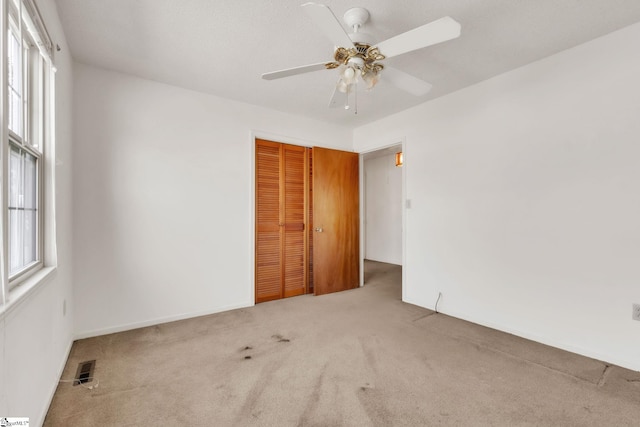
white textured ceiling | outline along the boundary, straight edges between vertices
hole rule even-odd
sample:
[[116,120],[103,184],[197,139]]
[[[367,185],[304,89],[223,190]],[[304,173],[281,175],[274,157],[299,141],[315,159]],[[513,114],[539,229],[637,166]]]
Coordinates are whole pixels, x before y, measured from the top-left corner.
[[370,92],[359,94],[357,115],[340,108],[328,109],[328,103],[337,78],[337,70],[324,70],[273,81],[261,80],[261,73],[332,60],[333,45],[312,22],[300,6],[305,0],[56,0],[72,55],[77,61],[227,98],[351,127],[367,123],[524,65],[640,21],[640,0],[321,0],[316,2],[327,4],[341,21],[345,11],[352,7],[366,7],[372,17],[363,29],[380,41],[447,15],[462,23],[462,34],[460,38],[384,61],[434,85],[429,94],[416,98],[382,82]]

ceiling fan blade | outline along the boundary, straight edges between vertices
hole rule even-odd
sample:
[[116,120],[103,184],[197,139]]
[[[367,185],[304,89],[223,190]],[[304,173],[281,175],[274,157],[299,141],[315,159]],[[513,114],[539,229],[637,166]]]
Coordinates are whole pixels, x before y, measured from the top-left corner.
[[262,74],[262,78],[266,80],[272,80],[291,76],[305,73],[315,71],[326,69],[325,64],[327,63],[321,63],[313,64],[302,66]]
[[391,38],[377,44],[379,51],[388,58],[432,45],[459,37],[461,32],[461,25],[452,18],[447,16]]
[[423,96],[431,90],[432,86],[431,84],[399,70],[385,65],[384,69],[381,73],[383,78],[398,88],[407,92],[415,96]]
[[349,48],[354,46],[352,41],[336,17],[328,6],[311,2],[302,5],[305,11],[313,21],[325,34],[334,44],[334,46],[339,47]]
[[329,103],[329,107],[332,108],[344,107],[346,104],[347,98],[347,94],[348,93],[339,91],[336,86],[333,93]]

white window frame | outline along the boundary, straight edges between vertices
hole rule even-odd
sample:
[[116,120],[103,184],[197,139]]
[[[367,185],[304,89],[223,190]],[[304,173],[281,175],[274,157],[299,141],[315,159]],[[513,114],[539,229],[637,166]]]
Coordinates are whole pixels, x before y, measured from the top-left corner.
[[[53,145],[55,108],[54,79],[55,68],[52,61],[53,45],[33,0],[0,0],[2,15],[1,25],[2,67],[2,128],[1,171],[2,227],[2,257],[0,267],[2,282],[0,286],[0,305],[8,302],[9,292],[30,278],[43,276],[36,273],[46,267],[54,267],[56,263],[55,242],[48,243],[53,249],[45,247],[45,239],[55,240],[54,221],[47,217],[46,207],[53,206],[52,200],[53,195],[47,195],[44,191],[54,191],[51,154],[53,150],[47,146]],[[9,167],[11,147],[18,149],[24,157],[26,152],[36,159],[36,232],[36,260],[23,266],[15,272],[10,272],[9,186]],[[8,53],[9,31],[17,34],[22,46],[22,137],[9,129],[9,116]],[[45,224],[53,230],[45,230]]]

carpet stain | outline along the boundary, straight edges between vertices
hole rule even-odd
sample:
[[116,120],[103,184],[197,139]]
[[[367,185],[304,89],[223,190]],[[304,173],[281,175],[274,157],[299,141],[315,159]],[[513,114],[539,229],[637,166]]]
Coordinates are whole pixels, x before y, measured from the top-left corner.
[[367,416],[374,426],[388,426],[393,424],[393,413],[388,409],[384,403],[388,397],[383,395],[383,392],[378,389],[366,387],[360,387],[360,391],[357,396]]
[[366,341],[364,337],[360,337],[359,340],[366,363],[366,366],[371,369],[371,370],[375,375],[378,371],[378,365],[376,356],[376,352],[375,343],[371,344],[368,340]]
[[253,349],[251,346],[246,346],[242,349],[241,350],[241,351],[245,351]]
[[611,366],[607,364],[605,364],[603,371],[599,380],[597,384],[597,387],[601,387],[605,385],[607,377],[611,371],[610,368]]
[[249,413],[253,417],[258,417],[262,410],[258,405],[260,399],[263,395],[266,389],[271,385],[273,378],[286,361],[284,360],[278,360],[280,361],[265,364],[256,378],[256,381],[246,395],[243,405],[239,409],[237,413],[236,419],[233,425],[243,425],[247,423],[245,418]]
[[276,335],[272,335],[272,338],[277,340],[279,342],[290,342],[290,339],[284,338],[283,336],[279,334],[274,334]]
[[307,401],[305,408],[298,422],[298,426],[308,425],[310,421],[314,419],[312,415],[316,411],[320,401],[322,388],[323,388],[324,379],[328,364],[325,364],[316,379],[314,383],[313,390]]

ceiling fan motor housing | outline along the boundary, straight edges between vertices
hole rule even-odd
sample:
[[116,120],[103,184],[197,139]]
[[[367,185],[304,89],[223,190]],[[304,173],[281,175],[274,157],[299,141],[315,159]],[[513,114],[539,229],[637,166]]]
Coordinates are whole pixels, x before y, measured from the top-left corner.
[[343,19],[346,24],[350,28],[354,29],[354,32],[357,32],[359,28],[367,22],[370,16],[368,10],[363,8],[351,8],[344,13]]
[[367,9],[361,8],[351,8],[345,12],[343,19],[345,23],[351,30],[348,34],[351,40],[355,43],[367,44],[372,45],[372,38],[370,34],[358,31],[369,19],[370,15]]
[[364,65],[365,62],[364,62],[363,58],[362,58],[358,56],[353,56],[355,57],[351,57],[348,61],[348,64],[356,68],[361,69]]

